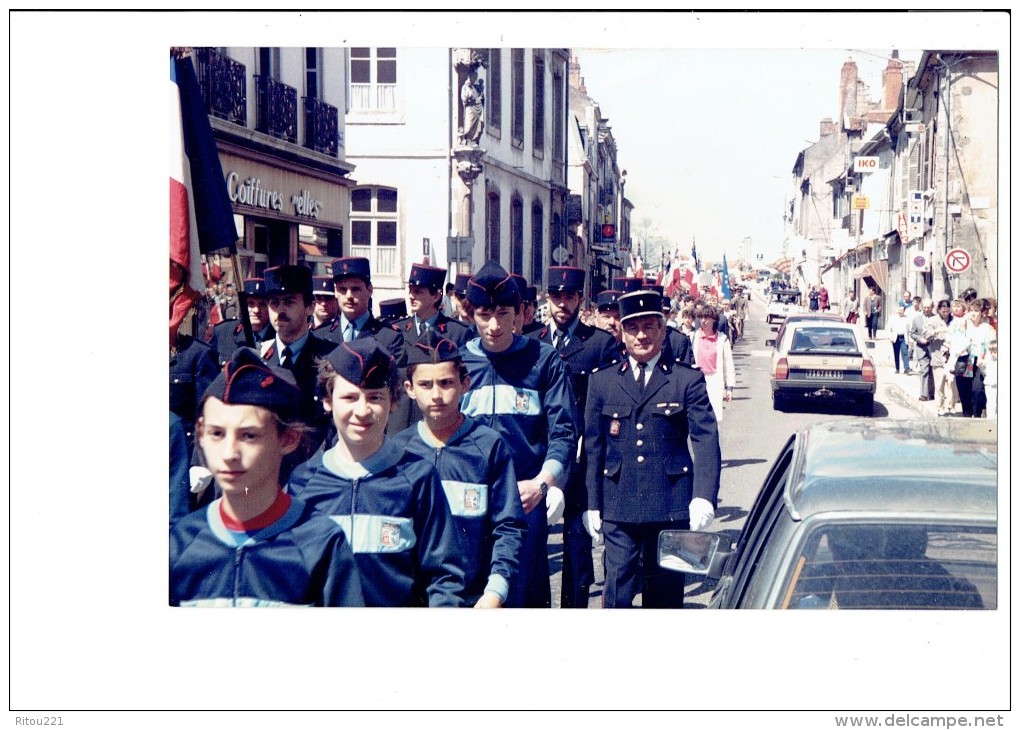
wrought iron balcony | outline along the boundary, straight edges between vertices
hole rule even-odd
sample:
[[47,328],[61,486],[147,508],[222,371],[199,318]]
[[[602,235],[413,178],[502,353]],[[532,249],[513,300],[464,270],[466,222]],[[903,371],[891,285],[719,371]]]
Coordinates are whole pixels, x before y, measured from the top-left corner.
[[246,91],[246,66],[210,48],[196,48],[197,74],[203,92],[208,113],[219,118],[244,126],[247,122]]
[[304,97],[305,117],[305,147],[337,158],[339,137],[338,126],[338,109],[313,97]]
[[297,90],[268,76],[257,75],[254,77],[256,84],[257,121],[256,130],[293,143],[297,142]]

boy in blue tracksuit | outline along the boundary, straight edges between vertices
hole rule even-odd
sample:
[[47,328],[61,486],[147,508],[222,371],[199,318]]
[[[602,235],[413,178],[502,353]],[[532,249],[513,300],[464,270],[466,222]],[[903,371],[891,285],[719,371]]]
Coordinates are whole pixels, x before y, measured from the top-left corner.
[[507,607],[550,607],[551,601],[547,548],[548,526],[557,522],[563,514],[567,470],[575,458],[578,432],[572,391],[566,367],[555,348],[537,340],[513,334],[514,319],[521,306],[521,298],[512,276],[495,261],[488,261],[468,282],[467,293],[479,336],[462,345],[461,352],[470,380],[469,391],[463,396],[461,406],[463,413],[499,432],[512,454],[518,489],[528,525],[518,578],[511,587]]
[[460,535],[466,561],[465,605],[483,608],[495,608],[504,605],[517,571],[526,524],[510,453],[498,433],[460,412],[460,400],[469,383],[458,346],[435,330],[429,328],[408,349],[406,392],[422,413],[423,419],[394,437],[397,445],[433,464],[438,472]]
[[396,365],[391,355],[371,336],[343,343],[319,361],[319,391],[327,393],[322,405],[330,413],[338,435],[336,445],[294,469],[287,489],[329,516],[341,526],[352,543],[367,607],[461,606],[464,586],[464,561],[456,530],[439,477],[431,463],[398,449],[385,433],[389,415],[396,406]]
[[205,392],[197,425],[198,443],[223,495],[203,509],[184,515],[172,526],[170,538],[170,605],[255,606],[364,606],[351,548],[344,534],[330,519],[280,489],[280,468],[285,455],[297,450],[304,428],[298,421],[302,394],[288,375],[272,372],[252,349],[239,348]]

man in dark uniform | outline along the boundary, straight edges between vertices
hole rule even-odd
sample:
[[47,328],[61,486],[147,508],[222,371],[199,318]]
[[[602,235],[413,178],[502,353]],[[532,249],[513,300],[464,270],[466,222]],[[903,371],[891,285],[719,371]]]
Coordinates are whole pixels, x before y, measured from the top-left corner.
[[470,274],[459,273],[456,277],[453,294],[456,304],[457,314],[456,318],[470,329],[474,328],[473,313],[473,309],[466,296],[468,283],[471,277]]
[[622,292],[617,290],[604,290],[597,295],[596,302],[597,317],[596,321],[599,328],[609,333],[619,345],[622,352],[622,330],[620,326],[618,300]]
[[[609,333],[580,322],[579,315],[585,281],[585,272],[578,267],[549,267],[547,296],[551,317],[550,323],[527,335],[555,347],[570,372],[571,383],[576,402],[579,438],[583,432],[582,420],[584,416],[589,377],[592,372],[616,363],[621,358],[616,341]],[[571,466],[566,487],[563,536],[564,546],[561,591],[561,606],[565,608],[587,608],[590,588],[594,581],[594,569],[592,557],[592,539],[583,526],[582,519],[587,503],[587,490],[585,485],[586,465],[582,452]]]
[[310,327],[313,332],[331,327],[339,317],[339,304],[337,300],[331,276],[313,276],[313,292],[314,304]]
[[[690,337],[676,329],[668,327],[662,348],[663,352],[663,358],[694,367],[694,356]],[[632,277],[616,280],[621,283],[623,294],[633,293],[639,291],[652,291],[661,297],[661,293],[649,288],[657,285],[645,284],[641,278]]]
[[186,444],[187,453],[191,454],[194,441],[194,427],[199,410],[199,406],[206,389],[218,375],[219,371],[215,350],[209,345],[195,338],[178,332],[173,345],[170,350],[169,361],[170,388],[169,392],[170,410],[181,418]]
[[641,584],[642,607],[683,607],[684,574],[661,569],[657,562],[658,534],[664,529],[704,529],[712,522],[720,483],[720,449],[717,423],[708,396],[704,376],[699,372],[661,356],[665,331],[659,295],[651,291],[639,291],[619,298],[623,337],[629,355],[622,364],[598,371],[590,378],[585,418],[585,447],[587,458],[588,509],[584,520],[593,538],[601,532],[605,540],[606,577],[604,607],[631,607]]
[[[260,278],[249,278],[244,281],[244,290],[247,301],[247,309],[256,347],[262,342],[275,337],[276,333],[271,324],[265,294],[264,280]],[[220,367],[230,361],[234,353],[238,348],[247,346],[243,325],[240,319],[232,319],[218,324],[214,327],[210,343],[216,351]]]
[[452,341],[459,347],[466,342],[468,331],[467,326],[446,316],[438,307],[442,297],[443,284],[447,273],[445,269],[432,267],[421,264],[413,264],[411,270],[408,283],[408,300],[410,304],[411,315],[392,323],[402,333],[406,352],[410,348],[421,334],[428,329],[434,329],[443,337]]
[[294,453],[298,455],[284,462],[292,466],[309,457],[321,444],[330,428],[331,420],[322,407],[317,384],[318,365],[316,359],[326,355],[336,347],[336,343],[319,338],[310,331],[308,322],[313,306],[313,290],[311,270],[302,265],[286,265],[267,269],[263,275],[270,318],[276,333],[275,338],[261,342],[260,355],[271,366],[291,371],[302,396],[300,412],[302,419],[314,430],[308,443]]
[[369,309],[373,291],[369,260],[361,257],[348,257],[334,260],[331,264],[334,289],[340,306],[340,313],[336,326],[325,327],[323,332],[318,334],[336,343],[367,337],[374,337],[397,361],[400,366],[404,364],[404,348],[403,337],[399,331],[373,317]]

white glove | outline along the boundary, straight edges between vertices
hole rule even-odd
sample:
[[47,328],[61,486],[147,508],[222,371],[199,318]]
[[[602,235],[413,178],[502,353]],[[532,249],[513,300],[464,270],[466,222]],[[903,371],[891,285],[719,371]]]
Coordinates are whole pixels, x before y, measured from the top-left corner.
[[693,498],[689,505],[690,525],[690,530],[695,531],[700,531],[710,526],[715,517],[714,509],[711,503],[707,500],[703,498]]
[[546,495],[547,509],[547,524],[551,526],[557,523],[562,517],[565,507],[565,500],[563,492],[559,487],[554,486],[550,486]]
[[202,494],[213,480],[213,475],[207,468],[200,466],[192,466],[189,470],[190,491],[194,494]]
[[593,540],[593,545],[596,546],[603,544],[602,523],[599,510],[587,510],[582,515],[582,523],[585,529]]

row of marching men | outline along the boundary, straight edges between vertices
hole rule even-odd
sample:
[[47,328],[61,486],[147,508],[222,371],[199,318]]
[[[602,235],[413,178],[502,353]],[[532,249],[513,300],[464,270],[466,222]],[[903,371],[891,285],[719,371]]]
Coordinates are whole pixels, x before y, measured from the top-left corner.
[[[564,519],[564,556],[561,606],[587,608],[593,579],[592,542],[606,540],[604,606],[629,606],[642,590],[644,606],[681,605],[683,593],[682,573],[660,579],[651,546],[662,527],[704,527],[713,519],[719,479],[718,434],[702,376],[688,366],[677,344],[668,344],[659,294],[640,290],[617,298],[622,339],[578,321],[585,273],[573,267],[550,267],[548,288],[549,320],[525,336],[521,285],[493,260],[463,283],[462,303],[471,325],[440,312],[445,270],[413,266],[408,296],[413,314],[386,324],[370,315],[371,278],[367,259],[334,260],[331,284],[341,312],[311,328],[317,288],[307,267],[289,266],[269,269],[249,300],[250,313],[263,294],[267,316],[251,315],[252,329],[261,340],[254,351],[237,342],[237,323],[224,323],[216,336],[217,372],[196,403],[193,423],[179,423],[181,449],[172,461],[171,603],[178,604],[314,605],[550,607],[549,527]],[[194,434],[196,465],[189,481],[189,431]]]

